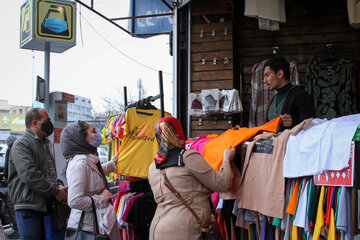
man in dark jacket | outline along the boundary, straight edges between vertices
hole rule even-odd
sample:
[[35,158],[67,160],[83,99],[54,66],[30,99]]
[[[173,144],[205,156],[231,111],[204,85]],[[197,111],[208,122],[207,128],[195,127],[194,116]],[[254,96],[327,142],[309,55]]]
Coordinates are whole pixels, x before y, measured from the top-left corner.
[[49,116],[45,110],[35,108],[28,111],[25,118],[26,132],[20,139],[16,140],[12,147],[10,154],[9,165],[9,194],[15,208],[16,218],[21,239],[45,239],[44,222],[44,217],[48,210],[48,199],[54,196],[58,202],[66,199],[67,192],[67,188],[62,187],[57,178],[56,167],[54,158],[51,147],[51,142],[47,137],[51,135],[54,128]]
[[279,128],[279,132],[283,131],[284,129],[291,128],[302,122],[304,120],[315,116],[315,112],[312,97],[308,94],[307,94],[303,88],[299,86],[293,86],[290,82],[290,70],[289,63],[285,58],[278,56],[270,59],[264,64],[264,83],[272,90],[277,90],[277,94],[270,101],[266,111],[267,120],[271,120],[277,117],[281,116],[282,122]]

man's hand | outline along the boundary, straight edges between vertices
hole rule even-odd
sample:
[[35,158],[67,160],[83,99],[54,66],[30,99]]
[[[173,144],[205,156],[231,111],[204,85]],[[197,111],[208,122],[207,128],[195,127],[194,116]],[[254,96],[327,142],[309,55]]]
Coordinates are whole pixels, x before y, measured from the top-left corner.
[[280,115],[282,122],[283,126],[286,127],[291,127],[292,125],[292,119],[291,115],[285,114],[284,115]]
[[58,202],[61,202],[67,198],[67,193],[68,187],[66,186],[64,187],[60,187],[59,190],[58,194],[55,196],[57,197],[55,197]]

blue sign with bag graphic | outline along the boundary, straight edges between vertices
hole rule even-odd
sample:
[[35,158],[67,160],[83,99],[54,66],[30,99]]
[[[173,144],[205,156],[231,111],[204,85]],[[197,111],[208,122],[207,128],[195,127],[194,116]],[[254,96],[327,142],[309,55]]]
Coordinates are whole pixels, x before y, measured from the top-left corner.
[[[172,32],[173,26],[173,19],[172,10],[167,6],[160,0],[132,0],[130,4],[130,13],[129,15],[133,17],[137,16],[141,16],[163,14],[170,14],[172,15],[158,16],[153,16],[142,18],[130,19],[128,23],[128,29],[134,36],[141,37],[150,37],[151,35],[155,35]],[[171,7],[173,0],[165,0]]]

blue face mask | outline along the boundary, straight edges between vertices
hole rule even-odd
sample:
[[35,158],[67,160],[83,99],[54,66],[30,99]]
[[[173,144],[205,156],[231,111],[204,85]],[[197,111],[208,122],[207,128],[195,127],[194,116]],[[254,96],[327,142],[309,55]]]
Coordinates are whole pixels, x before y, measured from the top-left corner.
[[96,133],[94,136],[94,139],[92,143],[89,144],[96,148],[100,146],[102,142],[102,137],[100,133]]
[[44,26],[50,30],[56,33],[60,33],[66,31],[68,28],[67,22],[63,20],[56,18],[46,18],[45,21]]

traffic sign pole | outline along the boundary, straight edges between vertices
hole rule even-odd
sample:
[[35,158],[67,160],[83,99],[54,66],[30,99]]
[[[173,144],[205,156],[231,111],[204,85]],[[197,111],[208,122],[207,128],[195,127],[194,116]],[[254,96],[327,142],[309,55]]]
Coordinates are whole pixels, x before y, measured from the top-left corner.
[[47,42],[45,44],[45,50],[44,55],[45,53],[44,62],[44,73],[45,87],[44,92],[45,90],[44,98],[44,102],[45,108],[48,112],[49,110],[49,105],[50,101],[49,96],[49,90],[50,72],[50,44],[51,43]]

